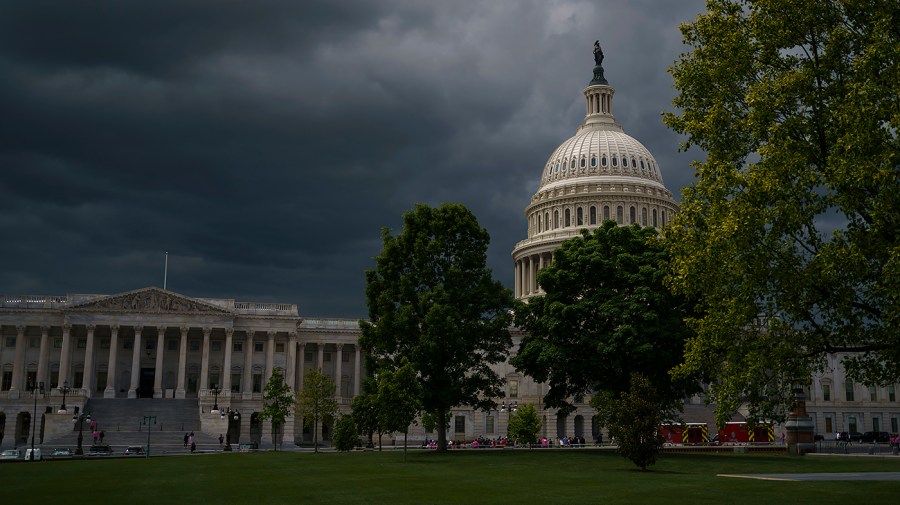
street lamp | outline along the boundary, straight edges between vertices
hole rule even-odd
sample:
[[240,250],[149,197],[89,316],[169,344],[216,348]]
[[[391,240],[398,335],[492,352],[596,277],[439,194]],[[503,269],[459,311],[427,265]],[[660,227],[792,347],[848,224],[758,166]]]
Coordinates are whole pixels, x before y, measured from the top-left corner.
[[66,396],[71,390],[69,386],[68,385],[68,381],[64,381],[64,385],[61,387],[59,389],[63,396],[63,400],[62,402],[61,409],[62,411],[66,411]]
[[35,453],[35,442],[36,420],[36,410],[37,396],[38,390],[42,395],[44,392],[44,382],[40,382],[39,386],[32,382],[31,387],[34,403],[32,423],[33,423],[31,436],[31,455],[30,457],[32,462],[34,461]]
[[504,413],[504,411],[508,413],[507,434],[507,439],[510,440],[510,431],[509,426],[511,419],[511,414],[517,410],[517,402],[514,402],[510,404],[501,403],[501,407],[500,411]]
[[145,415],[143,418],[142,424],[148,426],[147,433],[147,443],[146,458],[149,458],[150,454],[150,436],[152,431],[150,427],[151,423],[155,425],[157,422],[157,416]]
[[240,412],[236,410],[228,409],[221,412],[221,418],[227,418],[226,437],[226,444],[223,451],[231,451],[234,449],[231,447],[232,427],[232,422],[236,423],[240,420],[241,416]]
[[211,389],[214,395],[214,405],[212,411],[218,411],[217,398],[219,394],[221,391],[217,384],[213,385]]
[[79,425],[79,433],[77,439],[77,445],[75,453],[77,455],[83,455],[82,442],[83,444],[83,428],[85,420],[90,421],[91,417],[90,414],[86,414],[82,412],[73,416],[73,422]]

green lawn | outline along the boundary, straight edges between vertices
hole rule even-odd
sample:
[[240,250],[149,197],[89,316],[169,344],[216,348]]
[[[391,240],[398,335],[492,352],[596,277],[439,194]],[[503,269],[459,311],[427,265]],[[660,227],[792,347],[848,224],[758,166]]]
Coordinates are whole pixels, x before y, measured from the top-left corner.
[[192,503],[218,505],[229,503],[268,504],[286,503],[371,504],[487,503],[494,504],[562,503],[643,504],[726,504],[811,503],[896,502],[900,489],[900,482],[871,481],[777,482],[715,477],[720,473],[900,471],[900,457],[882,459],[855,457],[793,457],[766,455],[665,455],[649,473],[636,470],[631,463],[610,451],[586,450],[464,450],[442,454],[412,451],[404,464],[402,452],[304,453],[295,452],[175,456],[145,459],[119,459],[0,464],[0,486],[3,503],[83,502],[90,505],[113,504],[169,504]]

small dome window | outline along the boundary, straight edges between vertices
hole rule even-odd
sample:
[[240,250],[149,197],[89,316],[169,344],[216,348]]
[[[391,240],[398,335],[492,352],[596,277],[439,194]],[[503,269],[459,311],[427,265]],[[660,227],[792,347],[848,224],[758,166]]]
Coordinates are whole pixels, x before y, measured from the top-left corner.
[[644,160],[642,159],[641,158],[640,163],[641,169],[644,170],[645,168]]
[[615,167],[617,166],[618,159],[614,157],[612,159],[612,166]]
[[637,168],[637,163],[635,159],[633,157],[631,160],[632,166],[633,168]]
[[608,166],[607,165],[607,158],[604,154],[601,159],[601,165],[604,167]]
[[591,167],[596,167],[597,163],[596,157],[594,156],[592,156],[591,159]]
[[571,168],[575,168],[575,164],[576,162],[574,158],[571,161]]
[[581,158],[580,163],[580,167],[583,168],[586,166],[586,162],[585,158]]
[[627,168],[628,164],[627,160],[624,156],[622,159],[622,164],[623,168]]
[[558,173],[559,171],[559,162],[557,162],[555,166],[555,172]]

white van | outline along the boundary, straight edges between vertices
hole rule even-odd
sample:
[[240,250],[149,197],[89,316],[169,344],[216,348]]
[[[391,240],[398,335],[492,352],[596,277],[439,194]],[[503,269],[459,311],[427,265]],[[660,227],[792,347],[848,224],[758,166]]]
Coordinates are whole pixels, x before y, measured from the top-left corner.
[[[40,448],[33,449],[34,453],[34,461],[42,461],[42,454]],[[27,461],[31,461],[32,453],[32,448],[27,448],[24,459]]]

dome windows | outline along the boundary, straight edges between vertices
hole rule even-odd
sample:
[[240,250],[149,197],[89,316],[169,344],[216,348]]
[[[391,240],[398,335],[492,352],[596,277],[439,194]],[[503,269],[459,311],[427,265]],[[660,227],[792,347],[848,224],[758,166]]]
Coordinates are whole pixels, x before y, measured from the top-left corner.
[[582,157],[580,160],[580,168],[585,168],[586,164],[586,159]]
[[576,222],[578,226],[582,226],[584,224],[583,221],[583,208],[579,207],[576,212]]
[[637,168],[637,163],[635,159],[633,158],[631,159],[632,167],[633,168]]
[[597,166],[597,161],[596,156],[592,156],[591,159],[591,165],[589,165],[593,168]]
[[573,170],[575,167],[576,162],[574,158],[571,161],[571,166],[570,166]]
[[640,161],[640,165],[642,170],[645,170],[645,166],[644,161],[642,158]]
[[601,158],[601,166],[606,167],[607,165],[607,159],[606,155],[603,155]]
[[558,173],[559,171],[559,166],[560,164],[557,160],[555,167],[555,173]]
[[627,158],[626,159],[623,155],[622,160],[622,164],[623,168],[627,168],[628,165]]
[[571,216],[570,209],[566,208],[564,212],[564,219],[565,227],[567,227],[571,226]]
[[617,166],[618,160],[618,159],[614,157],[613,156],[611,160],[612,162],[612,166],[615,167]]
[[597,209],[595,206],[591,206],[589,212],[589,214],[590,224],[593,225],[597,224]]

